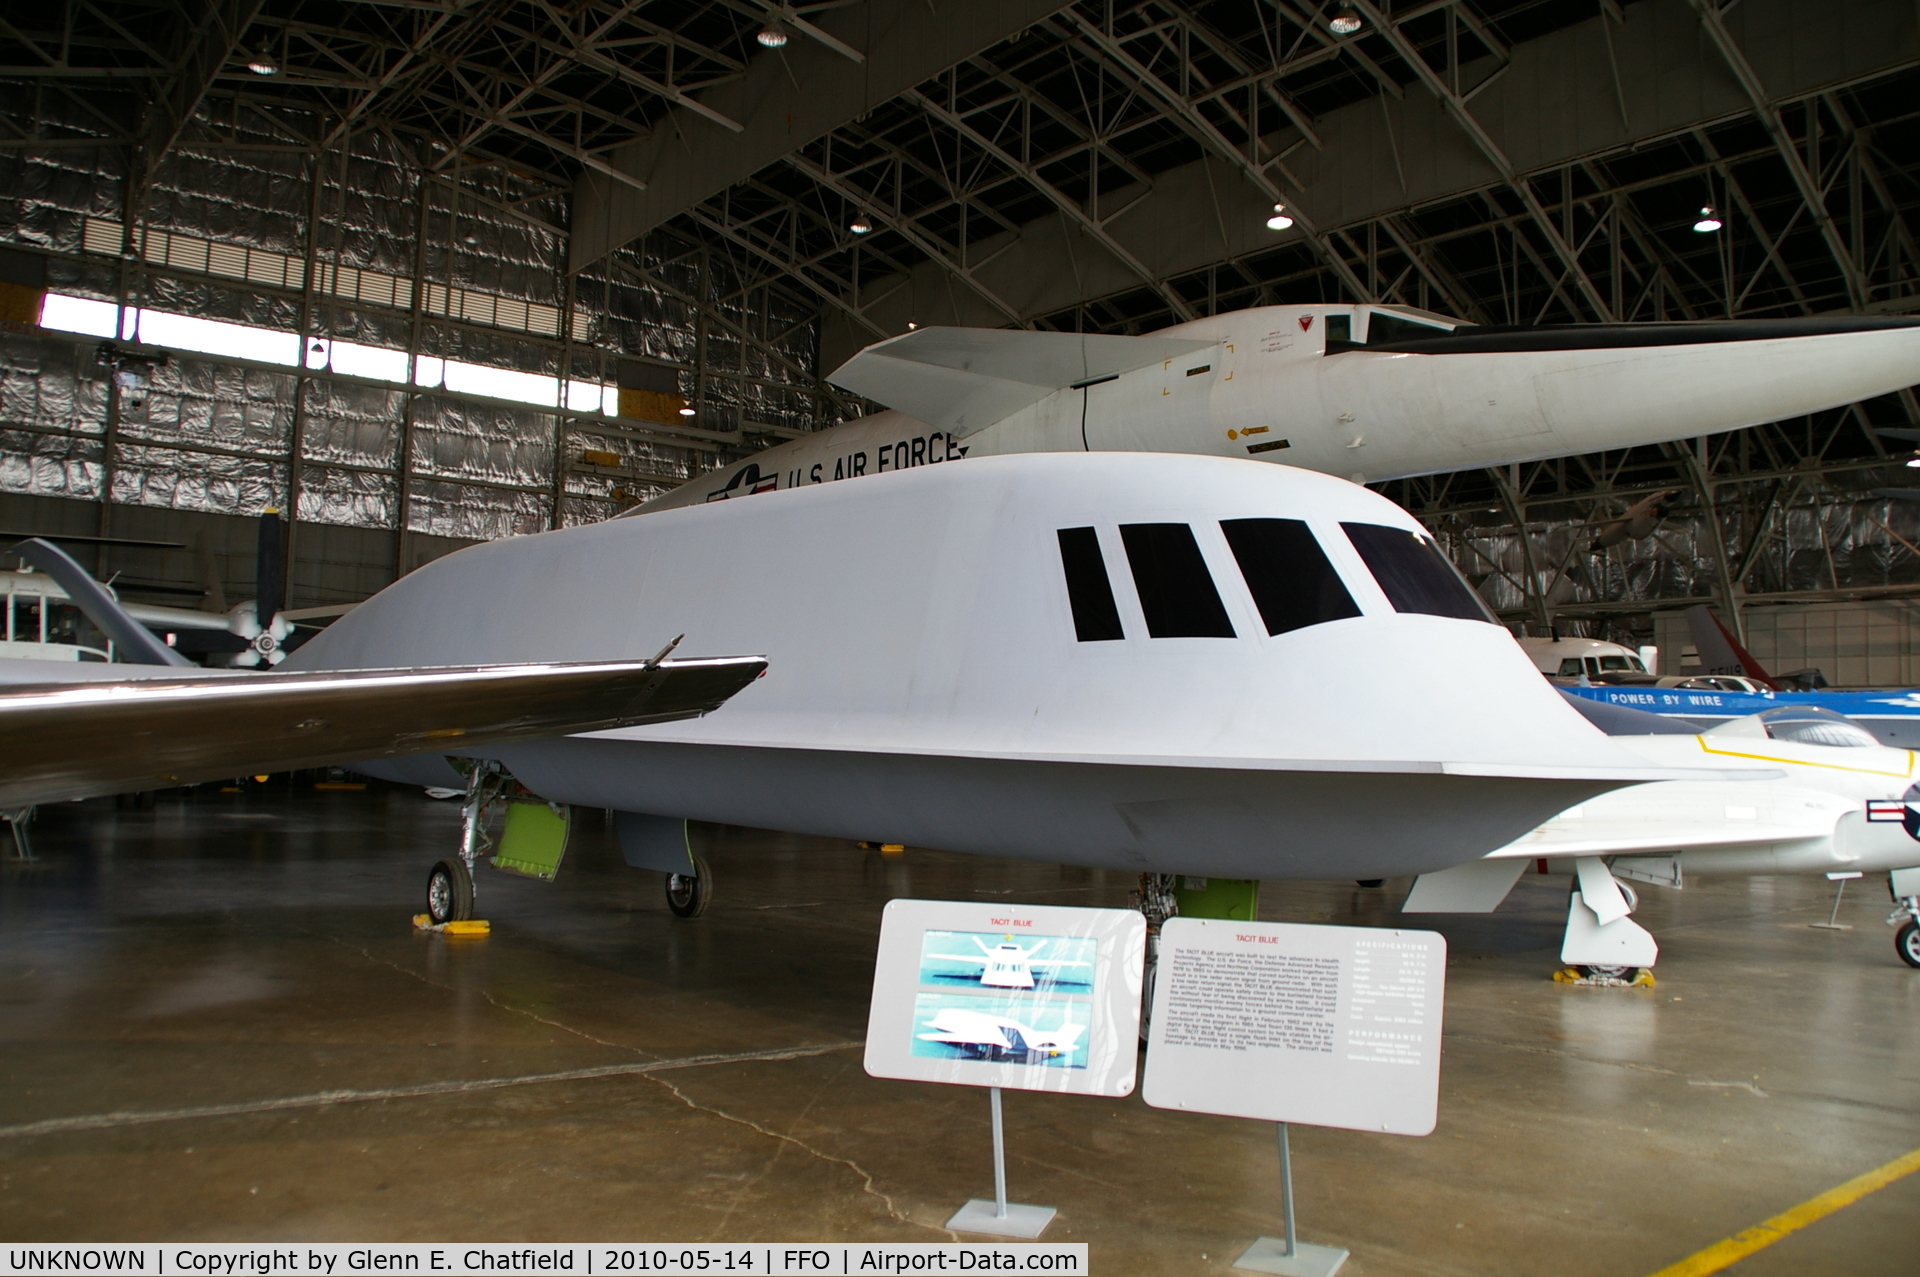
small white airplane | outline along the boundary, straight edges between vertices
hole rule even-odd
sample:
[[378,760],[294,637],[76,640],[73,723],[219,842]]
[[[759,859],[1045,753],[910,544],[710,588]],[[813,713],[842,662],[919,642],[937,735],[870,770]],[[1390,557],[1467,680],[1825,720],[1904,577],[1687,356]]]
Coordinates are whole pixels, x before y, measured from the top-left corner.
[[[1570,865],[1577,879],[1562,950],[1562,962],[1611,974],[1655,965],[1659,948],[1653,936],[1629,918],[1638,900],[1620,880],[1678,888],[1691,876],[1881,873],[1920,865],[1920,755],[1881,744],[1864,728],[1818,707],[1789,707],[1728,721],[1698,734],[1666,725],[1662,734],[1614,735],[1612,739],[1657,766],[1711,765],[1750,772],[1756,779],[1671,781],[1619,790],[1579,804],[1483,859],[1417,879],[1403,912],[1491,912],[1535,861]],[[1661,730],[1658,717],[1601,706],[1615,730]],[[1920,941],[1907,928],[1895,940],[1903,960],[1920,967]]]
[[[1367,304],[1260,307],[1199,319],[1141,336],[940,327],[920,329],[868,346],[827,377],[890,410],[796,439],[700,477],[629,513],[649,512],[986,455],[1022,452],[1136,450],[1254,458],[1369,482],[1697,437],[1830,408],[1902,389],[1920,377],[1920,318],[1903,316],[1500,327],[1481,327],[1407,308]],[[1650,502],[1621,515],[1621,535],[1657,517]]]
[[1037,980],[1058,979],[1057,972],[1071,968],[1090,968],[1095,964],[1085,961],[1053,959],[1035,960],[1035,956],[1047,946],[1044,940],[1030,948],[1024,948],[1010,940],[988,948],[978,937],[973,937],[973,943],[982,950],[982,955],[933,954],[928,956],[939,960],[980,966],[979,983],[985,987],[1030,989],[1036,987]]
[[1083,1032],[1083,1027],[1065,1023],[1055,1030],[1038,1030],[1012,1018],[954,1008],[939,1011],[921,1026],[931,1031],[917,1034],[919,1040],[953,1046],[970,1055],[985,1059],[1013,1059],[1031,1061],[1033,1057],[1054,1058],[1069,1054],[1075,1049]]
[[212,611],[121,602],[110,585],[98,583],[56,546],[28,538],[8,552],[23,561],[23,571],[0,572],[0,586],[8,596],[5,640],[0,642],[0,658],[87,661],[112,660],[116,654],[110,639],[104,647],[80,643],[82,609],[73,600],[80,594],[91,594],[96,587],[115,599],[118,610],[161,638],[169,648],[184,654],[215,654],[224,667],[248,668],[275,665],[304,637],[296,628],[344,616],[355,604],[328,605],[290,610],[282,607],[283,527],[277,511],[269,510],[260,517],[256,575],[259,598],[226,608],[216,580],[211,582],[214,607]]

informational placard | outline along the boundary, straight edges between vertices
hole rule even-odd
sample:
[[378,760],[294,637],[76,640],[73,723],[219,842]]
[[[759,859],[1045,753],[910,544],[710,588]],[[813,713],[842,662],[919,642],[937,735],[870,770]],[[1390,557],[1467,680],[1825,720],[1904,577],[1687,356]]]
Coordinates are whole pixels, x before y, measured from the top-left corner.
[[866,1045],[865,1068],[873,1076],[930,1082],[1113,1096],[1128,1095],[1135,1084],[1145,942],[1144,918],[1130,910],[896,899],[884,909]]
[[1436,1123],[1446,948],[1444,937],[1430,931],[1261,923],[1175,917],[1161,931],[1143,1097],[1149,1105],[1271,1121],[1413,1135],[1428,1135]]

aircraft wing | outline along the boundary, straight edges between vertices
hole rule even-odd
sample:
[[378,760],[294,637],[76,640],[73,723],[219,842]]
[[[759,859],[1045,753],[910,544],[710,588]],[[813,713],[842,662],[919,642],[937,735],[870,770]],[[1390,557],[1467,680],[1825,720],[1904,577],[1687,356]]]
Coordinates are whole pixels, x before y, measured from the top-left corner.
[[37,685],[0,690],[0,809],[227,778],[241,774],[324,766],[429,752],[463,752],[497,743],[700,717],[757,679],[767,664],[761,657],[718,658],[261,674],[162,676]]
[[1693,848],[1746,846],[1785,843],[1832,836],[1839,820],[1862,809],[1859,800],[1808,788],[1761,783],[1735,786],[1673,782],[1605,794],[1549,821],[1505,847],[1489,854],[1489,858],[1568,857],[1674,851]]
[[869,346],[828,375],[829,381],[934,426],[963,435],[992,424],[1058,390],[1087,382],[1105,380],[1147,365],[1209,349],[1218,343],[1183,338],[928,326]]
[[926,955],[930,959],[973,964],[980,966],[985,966],[989,960],[984,956],[975,956],[971,957],[963,955],[939,954]]

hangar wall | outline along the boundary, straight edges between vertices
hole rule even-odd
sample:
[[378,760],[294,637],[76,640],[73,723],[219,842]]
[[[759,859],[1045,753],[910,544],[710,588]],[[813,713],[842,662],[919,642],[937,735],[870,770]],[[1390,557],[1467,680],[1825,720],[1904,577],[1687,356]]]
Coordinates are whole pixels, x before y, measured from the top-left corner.
[[[43,258],[49,293],[286,333],[306,366],[176,352],[123,394],[97,337],[10,326],[0,337],[0,491],[13,530],[84,530],[92,534],[182,541],[198,531],[129,532],[155,525],[132,510],[248,518],[275,507],[291,519],[291,606],[359,596],[456,544],[601,519],[720,462],[810,427],[819,415],[813,308],[662,232],[567,276],[564,196],[493,169],[434,173],[381,129],[350,134],[331,147],[295,145],[270,117],[210,98],[195,120],[195,137],[168,154],[130,214],[128,156],[80,109],[54,104],[40,124],[60,145],[0,152],[0,246]],[[551,379],[553,406],[511,402],[490,394],[355,375],[341,366],[354,348],[392,353],[424,371],[441,360]],[[602,392],[635,359],[664,366],[699,423],[634,421],[602,413]],[[342,578],[332,527],[385,533],[352,539],[355,568]],[[146,565],[175,587],[196,582],[171,561]],[[557,400],[562,376],[574,384],[564,410]],[[251,580],[251,524],[241,537]],[[100,563],[117,564],[129,550],[107,550]],[[124,341],[120,353],[158,354]],[[89,504],[60,513],[46,502]]]
[[[1891,598],[1867,601],[1751,606],[1744,611],[1747,650],[1770,672],[1778,673],[1811,667],[1819,669],[1834,687],[1910,688],[1920,684],[1920,654],[1914,637],[1920,622],[1920,598]],[[1694,645],[1685,617],[1680,612],[1660,612],[1653,616],[1662,674],[1696,673],[1698,664],[1687,664]]]

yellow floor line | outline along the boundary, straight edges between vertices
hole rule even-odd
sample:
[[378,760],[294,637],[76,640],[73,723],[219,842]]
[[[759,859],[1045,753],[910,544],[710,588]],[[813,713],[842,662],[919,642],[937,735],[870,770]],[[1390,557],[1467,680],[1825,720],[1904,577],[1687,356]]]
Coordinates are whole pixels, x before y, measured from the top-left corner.
[[1740,1260],[1920,1169],[1920,1148],[1846,1182],[1756,1226],[1721,1241],[1651,1275],[1655,1277],[1701,1277],[1720,1272]]

